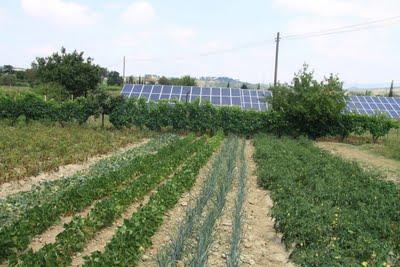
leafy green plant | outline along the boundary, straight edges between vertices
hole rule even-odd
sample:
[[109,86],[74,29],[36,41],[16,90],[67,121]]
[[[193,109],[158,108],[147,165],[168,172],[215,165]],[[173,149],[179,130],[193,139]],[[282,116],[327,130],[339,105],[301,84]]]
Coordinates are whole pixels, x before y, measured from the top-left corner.
[[0,260],[25,249],[32,237],[43,232],[64,214],[74,212],[79,212],[89,205],[95,200],[106,196],[114,192],[115,188],[122,183],[134,178],[136,175],[154,170],[156,166],[166,161],[171,154],[178,148],[183,147],[194,140],[194,136],[188,136],[186,139],[180,140],[161,149],[154,155],[146,155],[139,159],[133,160],[119,168],[112,169],[108,172],[100,173],[73,186],[69,187],[64,190],[56,197],[45,203],[40,203],[25,211],[18,220],[0,230]]
[[33,262],[39,265],[46,265],[51,263],[52,259],[57,258],[58,265],[67,265],[71,262],[73,253],[81,251],[88,240],[92,239],[96,232],[103,228],[111,225],[115,219],[123,213],[129,204],[141,198],[147,193],[154,188],[177,167],[182,161],[189,160],[193,152],[204,145],[204,139],[197,140],[192,145],[186,141],[194,140],[192,136],[187,138],[185,143],[184,143],[164,159],[159,161],[156,168],[149,170],[144,174],[131,182],[124,185],[123,189],[114,191],[109,197],[97,202],[86,218],[78,216],[73,218],[72,222],[64,226],[65,230],[56,236],[56,242],[45,246],[37,252],[28,251],[28,253],[18,256],[18,258],[11,258],[9,264],[12,265],[19,265]]
[[115,265],[128,266],[132,266],[136,265],[142,254],[144,249],[151,245],[151,237],[162,224],[164,213],[175,205],[183,193],[193,186],[197,174],[200,169],[206,162],[212,153],[218,146],[223,137],[221,134],[212,138],[209,145],[205,144],[198,149],[194,157],[190,160],[186,161],[182,169],[178,172],[152,196],[147,204],[141,208],[138,212],[134,213],[130,219],[125,221],[123,226],[119,228],[112,240],[107,245],[103,253],[97,252],[93,253],[90,257],[87,257],[84,266],[111,266]]
[[285,138],[279,139],[264,135],[258,135],[255,140],[256,152],[255,156],[261,185],[270,190],[274,205],[272,209],[272,215],[275,219],[275,229],[283,234],[282,238],[288,248],[292,251],[289,259],[302,266],[397,266],[400,262],[400,229],[399,225],[400,215],[400,197],[398,189],[394,184],[379,179],[376,175],[366,172],[354,163],[349,163],[338,157],[333,156],[314,147],[310,141],[304,139],[296,140]]

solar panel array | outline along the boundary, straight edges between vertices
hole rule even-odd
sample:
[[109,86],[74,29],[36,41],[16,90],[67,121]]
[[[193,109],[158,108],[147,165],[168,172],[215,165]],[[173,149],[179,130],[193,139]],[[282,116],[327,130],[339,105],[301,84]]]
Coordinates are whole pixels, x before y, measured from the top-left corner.
[[[121,92],[122,96],[131,97],[143,98],[148,102],[153,101],[166,100],[171,101],[175,100],[183,102],[193,102],[199,99],[200,103],[209,102],[216,106],[237,106],[247,110],[255,110],[262,111],[267,110],[268,106],[266,99],[272,96],[272,92],[265,90],[235,89],[233,88],[217,88],[190,86],[151,85],[141,85],[125,84]],[[379,113],[386,113],[389,117],[399,119],[400,117],[400,98],[396,97],[353,96],[348,98],[347,107],[347,111],[361,114],[372,115]]]
[[396,97],[385,97],[363,96],[350,96],[347,105],[347,111],[362,114],[373,115],[377,113],[386,113],[389,117],[399,119],[400,117],[400,98]]
[[264,90],[235,89],[231,88],[217,88],[190,86],[151,85],[141,85],[125,84],[121,92],[122,96],[131,97],[144,98],[148,102],[153,101],[166,100],[171,101],[175,100],[183,102],[193,102],[199,99],[200,103],[209,102],[216,106],[237,106],[243,109],[263,111],[267,109],[266,98],[272,95],[270,91]]

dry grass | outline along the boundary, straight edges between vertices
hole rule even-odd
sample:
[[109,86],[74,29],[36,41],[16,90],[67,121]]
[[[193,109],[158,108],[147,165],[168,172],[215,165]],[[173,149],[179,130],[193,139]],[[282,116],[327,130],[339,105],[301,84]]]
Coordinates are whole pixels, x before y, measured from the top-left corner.
[[33,122],[28,124],[22,123],[12,126],[8,123],[4,121],[0,121],[0,183],[38,174],[45,171],[55,170],[60,166],[87,160],[89,157],[110,152],[116,150],[121,147],[136,142],[141,139],[153,134],[149,132],[125,129],[124,130],[108,129],[102,129],[92,122],[83,126],[75,125],[68,125],[63,128],[56,124],[49,124],[38,122]]

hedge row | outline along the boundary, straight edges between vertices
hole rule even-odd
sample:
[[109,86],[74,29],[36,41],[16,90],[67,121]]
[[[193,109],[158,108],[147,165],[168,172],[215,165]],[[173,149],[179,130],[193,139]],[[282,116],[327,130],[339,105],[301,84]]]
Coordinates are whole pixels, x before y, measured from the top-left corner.
[[74,100],[69,100],[64,102],[46,101],[40,96],[32,93],[27,93],[19,96],[12,97],[4,94],[0,94],[0,119],[9,119],[14,123],[19,117],[24,116],[27,121],[34,120],[44,120],[61,122],[61,124],[69,122],[76,122],[82,124],[86,122],[93,112],[86,98],[78,98]]
[[[308,129],[307,133],[302,131],[281,113],[277,111],[257,112],[259,111],[242,110],[237,107],[216,107],[209,104],[175,102],[174,105],[163,101],[156,103],[146,103],[144,99],[123,99],[118,97],[112,99],[107,109],[102,108],[102,113],[110,115],[110,122],[118,128],[135,126],[141,128],[146,127],[152,130],[159,130],[168,126],[176,130],[191,131],[203,133],[208,132],[215,132],[220,129],[227,133],[250,135],[260,132],[267,132],[279,135],[309,135],[310,128],[318,132],[318,125],[309,125],[305,122],[304,128]],[[15,97],[0,94],[0,118],[6,118],[14,122],[21,116],[25,116],[26,120],[44,120],[55,121],[63,124],[69,122],[85,123],[90,116],[95,115],[99,112],[98,103],[85,98],[80,98],[63,102],[46,101],[41,97],[31,93]],[[379,137],[386,135],[391,129],[397,127],[397,123],[383,115],[369,116],[353,114],[341,114],[335,121],[331,121],[328,125],[321,125],[324,129],[324,135],[340,136],[344,139],[351,134],[363,134],[367,132],[371,133],[373,142],[377,141]]]
[[219,129],[223,129],[225,133],[246,134],[251,134],[262,131],[273,131],[274,123],[279,117],[276,113],[270,112],[244,111],[239,108],[233,107],[221,107],[217,108],[208,103],[206,104],[177,102],[172,105],[166,102],[151,103],[147,103],[142,99],[128,99],[114,109],[110,115],[110,120],[113,125],[117,127],[127,127],[136,126],[141,128],[146,127],[152,130],[158,130],[165,127],[171,127],[176,130],[184,130],[198,132],[215,132]]

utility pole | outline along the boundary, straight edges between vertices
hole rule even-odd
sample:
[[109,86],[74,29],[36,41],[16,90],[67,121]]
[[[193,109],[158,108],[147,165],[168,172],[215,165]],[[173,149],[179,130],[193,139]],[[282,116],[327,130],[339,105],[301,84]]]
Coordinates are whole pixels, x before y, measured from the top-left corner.
[[279,48],[280,38],[280,32],[277,33],[276,42],[276,48],[275,63],[275,67],[274,82],[274,86],[278,85],[277,84],[278,67]]
[[124,55],[123,60],[123,82],[125,85],[125,73],[126,59]]

